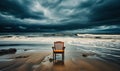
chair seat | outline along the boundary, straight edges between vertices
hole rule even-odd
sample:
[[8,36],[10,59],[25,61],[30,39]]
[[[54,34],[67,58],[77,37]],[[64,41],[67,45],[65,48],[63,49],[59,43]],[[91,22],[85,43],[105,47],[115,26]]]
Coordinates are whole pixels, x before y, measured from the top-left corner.
[[63,53],[65,51],[63,50],[54,50],[55,53]]

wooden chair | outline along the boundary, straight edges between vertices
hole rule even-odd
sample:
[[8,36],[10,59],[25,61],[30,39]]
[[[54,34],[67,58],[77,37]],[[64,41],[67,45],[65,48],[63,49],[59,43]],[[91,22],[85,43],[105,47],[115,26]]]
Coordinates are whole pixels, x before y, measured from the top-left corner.
[[64,52],[65,47],[64,46],[64,42],[60,41],[56,41],[55,43],[54,41],[54,47],[52,47],[53,51],[53,59],[56,60],[56,54],[62,54],[62,60],[64,60],[64,54],[65,50]]

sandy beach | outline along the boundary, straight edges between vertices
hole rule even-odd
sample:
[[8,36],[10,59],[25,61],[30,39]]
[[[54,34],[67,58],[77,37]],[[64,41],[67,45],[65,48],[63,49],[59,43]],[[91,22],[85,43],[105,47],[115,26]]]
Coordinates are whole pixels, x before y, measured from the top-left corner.
[[43,59],[50,53],[46,52],[30,52],[32,53],[27,53],[12,55],[7,58],[10,59],[14,59],[10,61],[4,61],[0,62],[0,70],[3,71],[32,71],[34,66],[34,65],[39,64],[43,61]]
[[[0,71],[118,71],[120,70],[119,59],[119,45],[120,41],[116,39],[94,39],[82,38],[60,37],[48,37],[42,38],[44,37],[34,38],[26,38],[25,40],[25,37],[20,38],[14,37],[16,38],[11,37],[13,38],[1,38],[1,49],[4,48],[8,49],[9,48],[13,47],[17,49],[17,52],[14,54],[9,54],[1,55],[0,58]],[[55,60],[53,60],[52,51],[52,46],[54,41],[58,41],[56,40],[60,40],[65,42],[65,52],[64,61],[61,60],[61,55],[59,54],[57,55],[57,59]],[[116,47],[113,47],[114,46]]]
[[71,51],[67,52],[66,52],[65,56],[65,60],[63,61],[60,60],[61,56],[59,54],[58,57],[59,57],[58,60],[54,61],[49,59],[52,59],[52,53],[50,52],[32,52],[20,54],[12,55],[8,58],[10,59],[14,59],[10,61],[4,61],[0,62],[0,71],[119,71],[119,66],[114,64],[99,60],[98,60],[94,57],[92,56],[88,57],[84,57],[80,54],[82,53],[70,52]]

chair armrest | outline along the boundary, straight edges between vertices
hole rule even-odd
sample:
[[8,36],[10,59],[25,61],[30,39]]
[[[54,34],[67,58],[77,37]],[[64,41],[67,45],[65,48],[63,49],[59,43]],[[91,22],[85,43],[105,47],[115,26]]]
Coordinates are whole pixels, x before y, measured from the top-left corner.
[[52,47],[53,50],[56,48]]
[[65,47],[62,48],[65,49]]

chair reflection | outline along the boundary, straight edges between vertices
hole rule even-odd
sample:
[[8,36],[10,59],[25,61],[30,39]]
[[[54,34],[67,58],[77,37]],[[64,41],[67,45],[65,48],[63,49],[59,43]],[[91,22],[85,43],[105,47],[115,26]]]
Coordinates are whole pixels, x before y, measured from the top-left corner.
[[53,65],[60,66],[64,66],[64,60],[53,60]]
[[53,71],[65,71],[65,67],[64,60],[54,60],[53,63]]

